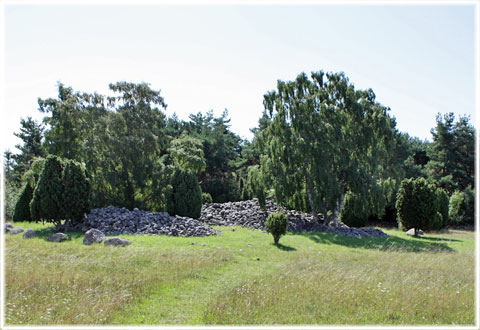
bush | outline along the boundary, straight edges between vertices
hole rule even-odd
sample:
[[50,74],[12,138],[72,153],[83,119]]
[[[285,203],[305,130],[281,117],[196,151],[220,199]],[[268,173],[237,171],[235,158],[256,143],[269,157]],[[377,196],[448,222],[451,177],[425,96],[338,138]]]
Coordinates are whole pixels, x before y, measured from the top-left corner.
[[65,219],[63,204],[63,195],[64,191],[62,179],[62,171],[63,167],[60,159],[55,156],[49,156],[46,160],[33,194],[33,197],[30,204],[30,210],[32,219],[36,221],[41,221],[54,222],[59,229],[62,219]]
[[196,176],[193,172],[189,172],[178,169],[176,169],[171,180],[171,186],[167,195],[168,196],[167,203],[167,210],[169,214],[190,217],[196,219],[200,217],[202,202],[202,192]]
[[397,217],[402,227],[405,229],[413,228],[418,229],[428,230],[432,228],[438,220],[434,217],[438,217],[437,213],[439,210],[438,203],[437,190],[435,186],[429,183],[423,178],[411,179],[404,179],[401,183],[397,196],[396,209],[397,207]]
[[208,193],[202,193],[202,204],[208,204],[212,203],[212,198],[210,194]]
[[449,203],[449,215],[451,223],[466,225],[474,225],[474,211],[475,195],[473,190],[467,188],[463,191],[455,191],[450,198]]
[[90,184],[87,178],[85,171],[79,163],[72,161],[67,161],[63,173],[63,181],[64,187],[63,204],[65,219],[73,221],[79,221],[83,218],[85,213],[89,211],[90,201]]
[[14,210],[18,199],[18,195],[19,191],[15,184],[14,185],[13,180],[10,180],[5,177],[5,196],[4,201],[5,205],[4,214],[6,220],[9,220],[13,218]]
[[448,195],[445,190],[441,189],[443,188],[438,188],[437,191],[438,213],[439,212],[441,216],[441,220],[439,224],[435,227],[432,228],[438,230],[446,227],[449,223],[449,199]]
[[15,222],[29,221],[33,221],[30,211],[30,203],[33,197],[33,193],[34,189],[31,185],[30,182],[26,182],[26,183],[15,205],[15,207],[12,220]]
[[275,212],[277,213],[272,213],[268,216],[266,221],[265,224],[265,230],[273,235],[274,241],[277,245],[281,236],[286,234],[286,232],[288,224],[288,220],[287,215],[281,212]]
[[362,227],[366,226],[368,218],[368,213],[365,207],[364,200],[358,195],[348,192],[345,196],[343,206],[339,216],[339,219],[348,226],[355,227]]

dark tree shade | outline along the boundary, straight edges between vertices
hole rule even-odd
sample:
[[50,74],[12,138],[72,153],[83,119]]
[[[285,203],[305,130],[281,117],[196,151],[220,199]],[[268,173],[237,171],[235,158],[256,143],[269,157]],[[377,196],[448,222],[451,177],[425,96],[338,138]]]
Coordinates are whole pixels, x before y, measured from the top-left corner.
[[85,171],[79,163],[72,161],[68,161],[65,166],[63,173],[64,193],[63,203],[65,218],[74,221],[78,221],[82,219],[85,213],[89,210],[90,202],[90,185],[86,175]]
[[63,213],[63,195],[62,170],[62,164],[59,158],[55,156],[48,156],[43,169],[40,175],[39,180],[33,194],[32,200],[30,204],[30,210],[33,221],[42,221],[53,222],[58,226],[65,217]]
[[172,177],[170,190],[168,194],[167,207],[167,211],[172,215],[177,215],[189,217],[197,219],[200,217],[202,202],[202,193],[196,175],[193,173],[177,169],[174,173]]
[[24,187],[19,197],[15,206],[13,217],[13,221],[15,222],[28,221],[32,221],[31,217],[30,208],[30,203],[33,197],[33,189],[30,183],[28,181]]
[[353,227],[362,227],[366,226],[368,218],[368,212],[365,206],[365,201],[360,195],[356,195],[350,192],[348,192],[345,197],[344,204],[342,210],[340,214],[340,220],[347,225]]

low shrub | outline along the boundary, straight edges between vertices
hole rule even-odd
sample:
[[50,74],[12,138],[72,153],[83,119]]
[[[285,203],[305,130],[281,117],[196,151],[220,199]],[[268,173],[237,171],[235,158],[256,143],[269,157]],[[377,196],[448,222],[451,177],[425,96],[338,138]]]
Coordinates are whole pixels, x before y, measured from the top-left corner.
[[203,191],[202,196],[202,204],[208,204],[212,203],[212,198],[210,194],[208,193],[204,193]]
[[271,213],[267,218],[266,222],[265,223],[265,230],[273,235],[274,241],[277,245],[281,236],[286,234],[288,224],[288,220],[287,215],[281,212],[274,212],[276,213]]

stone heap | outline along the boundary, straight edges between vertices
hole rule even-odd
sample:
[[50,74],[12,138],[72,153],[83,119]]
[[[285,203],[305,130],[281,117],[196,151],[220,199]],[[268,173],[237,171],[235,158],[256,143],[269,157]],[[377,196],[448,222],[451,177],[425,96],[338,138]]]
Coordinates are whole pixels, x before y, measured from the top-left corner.
[[131,234],[161,234],[175,236],[206,236],[215,235],[219,232],[197,220],[185,217],[177,216],[171,216],[166,212],[151,212],[135,209],[131,211],[125,208],[118,208],[111,206],[105,208],[93,209],[75,228],[84,232],[92,228],[97,229],[108,235]]
[[371,228],[351,228],[340,222],[339,226],[335,227],[318,223],[313,218],[312,214],[306,214],[279,206],[271,201],[266,201],[266,211],[261,210],[257,199],[247,201],[204,204],[202,208],[200,220],[209,225],[219,225],[223,226],[236,225],[256,229],[263,229],[266,219],[270,213],[281,211],[288,215],[288,232],[324,232],[359,238],[364,237],[390,237],[379,229]]

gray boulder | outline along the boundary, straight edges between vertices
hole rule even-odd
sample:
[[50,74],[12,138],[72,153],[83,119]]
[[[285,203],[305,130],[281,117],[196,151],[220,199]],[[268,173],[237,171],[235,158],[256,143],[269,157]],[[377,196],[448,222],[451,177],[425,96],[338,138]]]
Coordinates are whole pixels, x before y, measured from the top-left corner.
[[55,242],[62,242],[69,239],[68,235],[67,235],[63,233],[57,233],[50,235],[47,239],[48,241]]
[[23,237],[23,238],[27,239],[35,237],[36,233],[33,229],[29,228],[24,232]]
[[21,227],[16,227],[12,229],[9,232],[9,234],[13,235],[21,233],[24,231]]
[[111,245],[112,246],[123,246],[130,245],[131,243],[129,240],[117,237],[111,237],[113,238],[108,238],[104,241],[104,245],[107,246]]
[[[411,235],[411,236],[415,235],[415,228],[413,228],[409,229],[406,233],[407,235]],[[421,229],[417,229],[417,234],[420,236],[424,235],[424,233]]]
[[4,230],[5,228],[5,233],[8,233],[13,227],[12,223],[8,222],[6,224],[5,222],[5,226]]
[[101,243],[106,238],[104,233],[101,231],[97,229],[91,229],[86,232],[83,240],[83,244],[88,245],[90,245],[94,243]]

